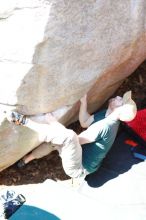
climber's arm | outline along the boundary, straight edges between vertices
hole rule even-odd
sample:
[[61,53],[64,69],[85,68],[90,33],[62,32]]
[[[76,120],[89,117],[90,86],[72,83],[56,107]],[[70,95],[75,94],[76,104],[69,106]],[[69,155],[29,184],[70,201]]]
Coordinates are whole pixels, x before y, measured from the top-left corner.
[[80,99],[81,105],[80,103],[79,118],[80,125],[84,128],[86,128],[90,126],[94,120],[94,116],[89,114],[87,111],[87,95],[85,95]]
[[84,131],[82,132],[78,135],[79,141],[79,142],[81,145],[94,142],[96,140],[97,140],[98,137],[100,133],[101,129],[98,122],[97,122],[93,124]]

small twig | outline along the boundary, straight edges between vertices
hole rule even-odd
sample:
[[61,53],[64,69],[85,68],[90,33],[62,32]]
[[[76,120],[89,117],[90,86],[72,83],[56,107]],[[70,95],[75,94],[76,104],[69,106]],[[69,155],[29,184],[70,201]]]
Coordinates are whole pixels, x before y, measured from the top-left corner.
[[139,83],[142,84],[143,84],[143,79],[140,73],[139,76]]

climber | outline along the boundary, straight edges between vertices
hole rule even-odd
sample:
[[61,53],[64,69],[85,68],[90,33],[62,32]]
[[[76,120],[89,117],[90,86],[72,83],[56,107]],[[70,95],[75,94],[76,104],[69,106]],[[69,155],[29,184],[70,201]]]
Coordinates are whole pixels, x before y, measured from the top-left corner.
[[[99,167],[103,159],[111,147],[115,139],[118,129],[120,121],[129,121],[133,120],[136,115],[137,109],[135,102],[131,99],[131,91],[124,93],[123,98],[118,96],[114,98],[109,100],[109,103],[107,111],[103,111],[93,115],[90,115],[87,111],[87,97],[86,95],[80,100],[81,102],[79,114],[79,119],[81,126],[87,129],[78,135],[72,130],[66,128],[53,117],[51,113],[47,114],[47,124],[38,123],[33,121],[29,118],[25,116],[15,112],[11,112],[11,114],[7,114],[7,118],[8,120],[17,124],[25,126],[37,132],[39,136],[40,142],[46,142],[51,143],[58,152],[62,160],[62,164],[65,172],[69,176],[73,178],[83,177],[84,178],[87,174],[95,172]],[[25,165],[32,160],[38,158],[42,157],[48,154],[48,148],[39,146],[21,160]]]
[[79,120],[82,127],[87,129],[80,134],[79,137],[79,141],[82,147],[82,164],[84,168],[85,169],[86,169],[88,173],[92,173],[96,171],[100,166],[102,161],[110,149],[116,137],[120,122],[121,121],[130,121],[134,119],[136,115],[137,111],[136,103],[132,100],[131,95],[131,91],[127,91],[123,96],[123,98],[119,96],[116,97],[109,100],[108,108],[107,111],[105,110],[98,112],[93,115],[90,115],[87,111],[87,98],[86,94],[82,99],[81,97],[81,104],[79,114]]

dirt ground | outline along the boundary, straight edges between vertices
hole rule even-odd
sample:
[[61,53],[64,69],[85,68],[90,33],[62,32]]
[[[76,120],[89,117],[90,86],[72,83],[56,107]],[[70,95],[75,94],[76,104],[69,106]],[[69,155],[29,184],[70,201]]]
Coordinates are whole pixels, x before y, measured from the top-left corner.
[[[70,178],[63,172],[61,161],[60,159],[57,152],[52,152],[51,154],[41,159],[37,160],[35,160],[30,163],[25,167],[20,169],[15,164],[0,173],[0,185],[16,185],[25,184],[36,183],[40,183],[49,178],[52,179],[58,179],[62,180]],[[124,91],[132,90],[133,98],[137,104],[137,105],[139,109],[145,107],[146,107],[146,61],[139,66],[139,67],[130,77],[126,79],[120,87],[113,96],[118,95],[123,95]],[[78,122],[74,123],[69,126],[78,133],[80,133],[81,129]]]

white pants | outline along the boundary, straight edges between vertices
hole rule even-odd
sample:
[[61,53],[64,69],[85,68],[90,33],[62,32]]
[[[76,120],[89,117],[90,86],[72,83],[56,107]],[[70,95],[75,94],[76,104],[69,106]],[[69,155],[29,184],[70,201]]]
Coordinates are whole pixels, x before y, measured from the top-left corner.
[[82,148],[80,144],[79,143],[78,137],[74,131],[70,130],[70,134],[65,140],[61,148],[60,145],[57,149],[59,152],[59,154],[62,159],[62,163],[65,173],[69,176],[73,178],[84,177],[88,174],[87,173],[85,169],[83,168],[82,163]]
[[42,157],[48,155],[51,151],[56,150],[58,151],[62,161],[63,168],[66,174],[72,178],[84,177],[87,175],[87,171],[83,168],[82,163],[82,148],[79,142],[77,134],[73,131],[72,130],[68,130],[67,134],[66,132],[66,137],[63,143],[63,144],[53,147],[51,143],[44,143],[40,146],[36,148],[32,151],[32,155],[37,159]]

